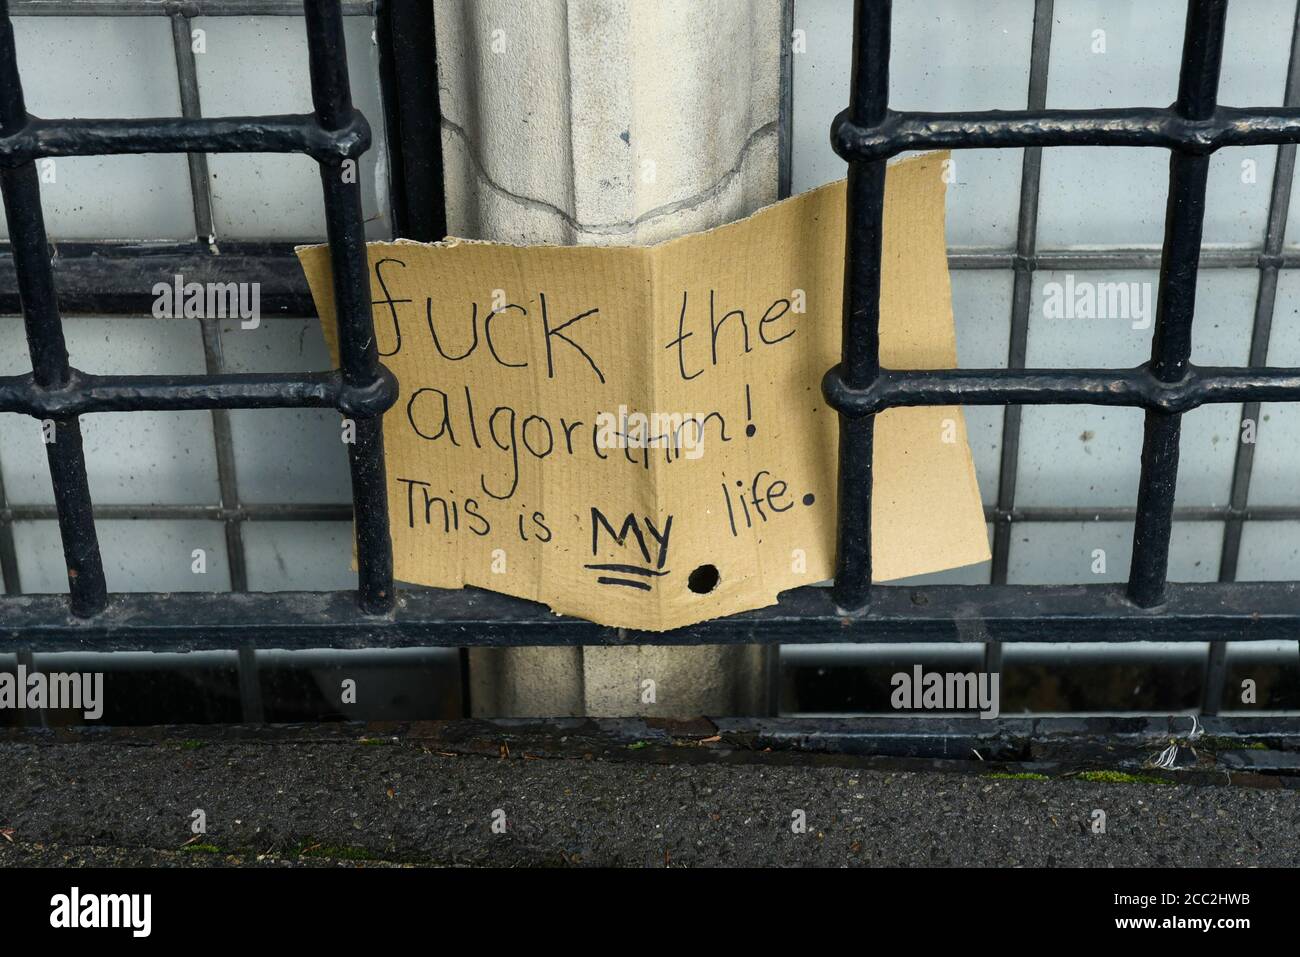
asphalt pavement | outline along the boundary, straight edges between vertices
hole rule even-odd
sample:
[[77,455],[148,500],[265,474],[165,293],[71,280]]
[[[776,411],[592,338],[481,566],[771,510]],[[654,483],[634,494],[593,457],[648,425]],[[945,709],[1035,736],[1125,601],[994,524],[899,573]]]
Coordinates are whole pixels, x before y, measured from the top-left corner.
[[[986,767],[975,761],[940,762],[756,749],[704,730],[643,741],[580,726],[540,734],[477,724],[468,732],[454,724],[434,728],[178,729],[93,733],[12,732],[0,741],[0,866],[138,864],[177,866],[559,866],[707,867],[714,866],[1300,866],[1300,793],[1293,777],[1219,774],[1199,777],[1072,770],[1057,762],[1044,774],[1021,765]],[[204,832],[193,833],[200,810]]]

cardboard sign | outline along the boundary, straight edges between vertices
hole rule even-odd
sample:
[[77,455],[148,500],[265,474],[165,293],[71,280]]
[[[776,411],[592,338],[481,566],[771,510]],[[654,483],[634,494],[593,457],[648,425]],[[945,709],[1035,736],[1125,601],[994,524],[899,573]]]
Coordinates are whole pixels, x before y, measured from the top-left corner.
[[[772,604],[783,590],[824,581],[833,573],[838,421],[819,391],[823,375],[840,357],[846,187],[842,181],[766,208],[745,220],[650,247],[525,247],[450,239],[440,244],[374,243],[369,246],[377,346],[400,384],[400,399],[385,417],[386,458],[396,573],[401,581],[440,587],[478,586],[548,604],[554,611],[620,627],[660,631]],[[963,418],[957,406],[890,410],[878,417],[874,449],[873,566],[877,580],[889,580],[988,560],[987,535]],[[887,172],[881,334],[883,363],[892,368],[952,368],[957,356],[945,251],[942,153],[895,164]],[[318,245],[298,250],[332,349],[336,349],[328,250]]]

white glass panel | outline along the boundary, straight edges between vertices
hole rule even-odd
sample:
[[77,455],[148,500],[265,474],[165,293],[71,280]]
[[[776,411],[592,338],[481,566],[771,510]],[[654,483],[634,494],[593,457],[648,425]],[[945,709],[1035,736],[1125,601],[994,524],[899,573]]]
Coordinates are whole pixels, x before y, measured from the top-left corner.
[[[206,31],[207,52],[196,56],[204,115],[221,116],[312,112],[305,25],[298,17],[196,18],[195,25]],[[219,154],[208,157],[217,239],[264,240],[323,239],[326,235],[319,166],[309,156],[276,154]],[[354,105],[366,116],[372,131],[372,146],[357,163],[369,239],[390,237],[387,199],[380,195],[386,188],[383,111],[380,98],[376,48],[372,40],[373,22],[369,17],[347,17],[344,24]]]
[[[226,591],[230,586],[223,527],[219,521],[111,521],[96,522],[107,584],[110,592]],[[26,593],[68,592],[67,571],[57,524],[52,521],[15,522],[14,537],[23,589]],[[206,572],[196,573],[196,548],[204,551]]]

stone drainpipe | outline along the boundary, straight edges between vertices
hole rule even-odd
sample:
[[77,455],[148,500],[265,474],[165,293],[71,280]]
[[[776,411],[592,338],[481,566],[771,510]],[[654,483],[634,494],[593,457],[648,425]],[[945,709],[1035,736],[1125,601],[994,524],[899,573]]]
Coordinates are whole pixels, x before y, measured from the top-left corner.
[[[629,245],[653,243],[741,218],[778,198],[782,2],[767,0],[436,0],[435,13],[449,232],[455,236],[518,243]],[[469,658],[473,713],[498,716],[763,714],[768,707],[768,652],[753,646],[475,649]],[[644,702],[644,679],[655,681],[655,703]]]

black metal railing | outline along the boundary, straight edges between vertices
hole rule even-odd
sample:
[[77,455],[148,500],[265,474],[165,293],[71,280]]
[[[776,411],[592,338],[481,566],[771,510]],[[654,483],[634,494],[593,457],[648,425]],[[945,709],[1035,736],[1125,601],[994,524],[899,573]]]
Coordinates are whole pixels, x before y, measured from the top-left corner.
[[[1270,109],[1220,107],[1217,98],[1228,0],[1189,0],[1177,100],[1170,108],[1046,110],[1041,101],[1023,112],[901,113],[888,109],[891,0],[857,0],[852,91],[849,108],[836,119],[832,133],[833,148],[850,163],[842,362],[825,376],[824,392],[841,417],[839,538],[835,595],[839,607],[860,611],[871,602],[870,524],[872,439],[875,414],[891,407],[944,404],[1087,404],[1137,406],[1147,410],[1129,581],[1122,602],[1136,609],[1164,609],[1172,621],[1180,617],[1175,588],[1166,582],[1182,413],[1206,403],[1300,400],[1300,369],[1201,369],[1190,364],[1194,307],[1210,156],[1215,150],[1232,145],[1293,143],[1300,138],[1300,109],[1293,106]],[[1131,370],[885,370],[879,360],[879,293],[886,160],[908,149],[1070,146],[1158,146],[1171,150],[1170,180],[1151,360]],[[1227,584],[1215,588],[1227,602],[1240,585]],[[1199,632],[1196,621],[1186,621],[1187,633]],[[1276,586],[1279,595],[1294,593],[1291,586]],[[1017,261],[1018,274],[1031,266]]]
[[[950,641],[984,643],[995,666],[999,642],[1291,639],[1300,634],[1300,583],[1166,582],[1181,413],[1207,403],[1300,400],[1300,370],[1263,368],[1263,351],[1253,347],[1248,369],[1197,368],[1188,362],[1208,158],[1218,148],[1249,143],[1290,144],[1300,140],[1300,108],[1294,107],[1294,59],[1285,108],[1235,109],[1216,104],[1226,0],[1190,1],[1179,95],[1173,108],[1046,110],[1046,52],[1052,17],[1051,0],[1037,0],[1027,109],[1023,112],[948,114],[892,112],[887,102],[891,6],[887,0],[857,0],[852,104],[834,125],[834,145],[850,165],[843,362],[827,375],[824,390],[841,417],[837,576],[834,588],[797,588],[768,608],[651,636],[555,616],[540,605],[478,590],[392,589],[379,422],[394,390],[373,352],[357,189],[337,177],[338,164],[364,150],[364,123],[349,106],[336,3],[307,3],[315,115],[238,120],[81,121],[77,125],[29,119],[22,107],[8,22],[0,44],[0,81],[10,99],[0,120],[0,153],[22,302],[33,347],[33,374],[0,380],[0,409],[53,419],[74,435],[77,414],[111,410],[326,406],[358,419],[359,439],[352,456],[361,593],[104,595],[84,470],[75,442],[49,454],[72,578],[72,596],[30,595],[0,600],[0,647],[187,650],[252,645],[270,648],[675,643]],[[31,162],[50,151],[101,152],[287,150],[312,154],[322,165],[344,348],[342,370],[309,375],[153,377],[91,377],[67,368]],[[879,367],[880,246],[886,160],[909,148],[1024,147],[1018,247],[1008,257],[952,258],[954,268],[1008,265],[1015,270],[1011,368],[999,370],[889,370]],[[1040,149],[1060,145],[1160,146],[1171,150],[1171,185],[1152,360],[1135,370],[1025,370],[1025,344],[1031,272],[1056,262],[1104,269],[1108,254],[1037,254],[1034,243]],[[870,541],[873,416],[887,408],[919,404],[1007,404],[990,586],[872,586]],[[1006,584],[1007,538],[1013,521],[1078,519],[1071,510],[1016,509],[1014,491],[1020,404],[1090,403],[1143,407],[1147,416],[1138,507],[1113,515],[1136,523],[1129,585],[1030,586]],[[1273,277],[1282,266],[1281,235],[1272,218],[1264,252],[1242,260]],[[1247,514],[1240,457],[1229,509],[1202,511],[1240,526]],[[1293,146],[1277,174],[1293,170]]]
[[[349,448],[359,569],[358,606],[367,614],[383,613],[393,606],[392,567],[383,461],[382,414],[396,396],[396,383],[378,361],[372,325],[357,159],[370,145],[369,124],[352,105],[340,2],[304,3],[314,114],[215,118],[198,117],[196,76],[188,52],[189,17],[204,13],[200,3],[173,10],[183,117],[155,119],[47,120],[27,114],[7,1],[0,0],[0,179],[9,226],[14,274],[33,364],[33,373],[0,378],[0,411],[26,413],[47,423],[47,450],[69,580],[68,612],[77,619],[101,617],[109,604],[83,456],[78,416],[90,412],[201,409],[334,407],[355,421],[355,440]],[[319,163],[339,320],[340,368],[326,374],[240,375],[214,371],[202,376],[93,376],[70,368],[42,213],[36,161],[44,157],[185,151],[190,156],[197,229],[210,231],[205,154],[212,152],[291,152],[308,154]],[[96,12],[115,12],[105,3]]]

